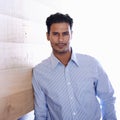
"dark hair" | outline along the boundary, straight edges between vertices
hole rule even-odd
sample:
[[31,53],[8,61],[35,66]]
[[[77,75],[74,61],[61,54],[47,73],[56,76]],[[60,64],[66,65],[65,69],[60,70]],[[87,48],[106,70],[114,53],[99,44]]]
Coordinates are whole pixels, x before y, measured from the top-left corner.
[[49,35],[50,31],[50,28],[53,23],[58,23],[65,22],[69,24],[70,25],[70,29],[72,29],[73,21],[73,19],[67,14],[62,14],[57,12],[57,13],[51,15],[46,19],[47,31]]

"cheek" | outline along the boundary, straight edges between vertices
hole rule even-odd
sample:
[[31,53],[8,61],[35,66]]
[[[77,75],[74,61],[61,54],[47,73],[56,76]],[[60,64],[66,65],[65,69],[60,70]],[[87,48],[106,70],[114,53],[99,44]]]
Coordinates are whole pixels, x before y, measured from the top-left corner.
[[70,36],[69,38],[65,39],[66,43],[68,43],[69,45],[71,38],[70,40]]
[[56,42],[54,40],[50,40],[50,42],[51,46],[55,46]]
[[53,37],[52,37],[51,36],[50,40],[52,44],[58,43],[56,42],[58,41],[57,38]]

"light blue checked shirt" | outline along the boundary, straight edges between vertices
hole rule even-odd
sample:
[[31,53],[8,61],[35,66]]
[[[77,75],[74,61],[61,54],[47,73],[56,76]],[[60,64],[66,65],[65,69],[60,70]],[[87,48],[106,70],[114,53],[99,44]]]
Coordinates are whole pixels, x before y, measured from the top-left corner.
[[[33,80],[32,80],[34,91],[35,99],[34,104],[35,102],[35,109],[34,107],[35,115],[35,120],[100,120],[102,115],[103,119],[104,120],[117,120],[116,117],[115,113],[114,104],[115,99],[113,96],[114,92],[110,82],[106,74],[98,62],[92,57],[85,55],[72,53],[71,59],[66,67],[52,54],[49,58],[43,61],[39,64],[33,69]],[[100,100],[97,99],[99,98]]]

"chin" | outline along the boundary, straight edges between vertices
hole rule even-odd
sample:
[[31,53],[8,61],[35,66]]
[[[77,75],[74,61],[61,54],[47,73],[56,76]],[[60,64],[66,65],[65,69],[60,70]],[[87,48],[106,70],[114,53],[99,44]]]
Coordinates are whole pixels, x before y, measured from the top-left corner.
[[70,50],[54,50],[54,53],[60,54],[64,54],[68,52]]

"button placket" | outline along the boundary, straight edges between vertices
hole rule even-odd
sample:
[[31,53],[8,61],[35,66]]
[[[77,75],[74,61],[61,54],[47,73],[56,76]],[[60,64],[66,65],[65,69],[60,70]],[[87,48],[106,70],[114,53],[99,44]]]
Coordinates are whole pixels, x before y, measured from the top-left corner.
[[68,92],[69,100],[71,107],[73,119],[74,118],[76,114],[75,110],[76,111],[75,105],[74,94],[73,89],[71,84],[70,75],[68,67],[66,67],[65,70],[65,76],[67,87]]

